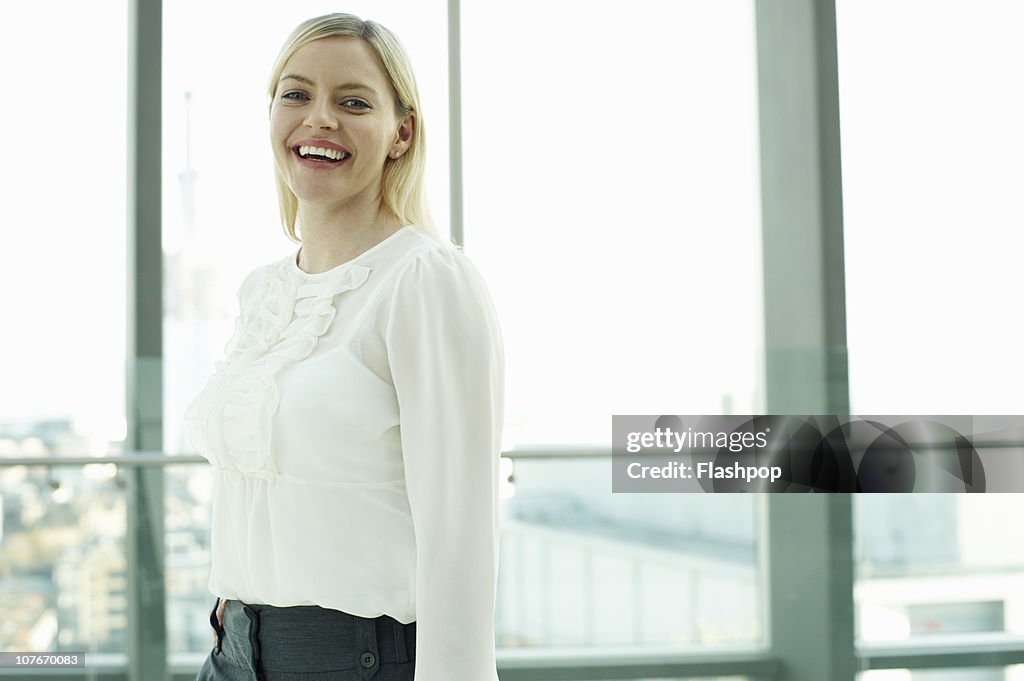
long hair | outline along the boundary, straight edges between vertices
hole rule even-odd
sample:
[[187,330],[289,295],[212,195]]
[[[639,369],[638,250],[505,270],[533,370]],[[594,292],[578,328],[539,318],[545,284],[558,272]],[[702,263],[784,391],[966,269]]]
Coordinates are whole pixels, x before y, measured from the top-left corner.
[[[286,62],[298,49],[315,40],[335,36],[359,38],[367,43],[379,56],[389,78],[395,98],[395,109],[401,118],[414,112],[415,118],[411,143],[407,151],[397,159],[387,158],[381,185],[381,202],[404,223],[411,223],[442,244],[450,245],[450,240],[442,238],[433,224],[427,204],[424,189],[426,143],[423,118],[415,77],[407,54],[396,36],[382,25],[350,14],[334,13],[309,19],[297,26],[285,42],[274,64],[268,86],[269,107],[273,106],[276,90]],[[295,243],[302,243],[296,230],[298,200],[285,181],[275,160],[275,180],[282,224],[287,237]]]

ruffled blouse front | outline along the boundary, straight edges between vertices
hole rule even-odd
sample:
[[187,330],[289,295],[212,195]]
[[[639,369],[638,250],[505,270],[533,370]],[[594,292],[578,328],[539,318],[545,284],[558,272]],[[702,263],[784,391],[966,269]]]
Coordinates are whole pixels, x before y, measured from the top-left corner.
[[291,257],[250,276],[258,275],[258,281],[246,290],[226,359],[215,363],[215,373],[197,399],[184,414],[191,422],[203,416],[205,428],[194,428],[192,444],[218,467],[235,469],[247,473],[279,473],[271,456],[271,423],[281,401],[275,377],[285,366],[305,359],[312,353],[319,339],[330,327],[337,313],[333,300],[336,295],[360,287],[369,277],[372,268],[356,264],[343,265],[318,275],[303,273]]
[[251,271],[239,287],[239,313],[222,359],[184,414],[191,444],[214,466],[209,589],[217,597],[282,606],[318,605],[369,618],[387,614],[404,623],[417,621],[416,681],[497,681],[494,648],[494,622],[499,536],[498,475],[504,407],[504,349],[496,311],[482,277],[466,256],[408,225],[351,261],[322,273],[308,274],[298,267],[295,254]]

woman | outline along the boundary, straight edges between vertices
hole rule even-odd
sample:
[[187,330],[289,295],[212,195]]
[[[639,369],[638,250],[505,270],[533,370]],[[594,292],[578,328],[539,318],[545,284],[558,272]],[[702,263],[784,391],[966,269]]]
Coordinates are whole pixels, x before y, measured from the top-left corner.
[[498,469],[503,418],[504,362],[500,326],[486,285],[466,256],[430,228],[423,196],[424,132],[416,85],[406,54],[390,30],[345,13],[305,21],[292,33],[277,59],[269,85],[271,134],[282,220],[287,235],[301,247],[289,256],[249,272],[238,291],[240,315],[213,377],[187,410],[191,442],[214,466],[210,590],[218,599],[211,616],[216,645],[198,674],[198,680],[277,679],[284,673],[308,672],[318,680],[496,681],[493,624],[498,556]]

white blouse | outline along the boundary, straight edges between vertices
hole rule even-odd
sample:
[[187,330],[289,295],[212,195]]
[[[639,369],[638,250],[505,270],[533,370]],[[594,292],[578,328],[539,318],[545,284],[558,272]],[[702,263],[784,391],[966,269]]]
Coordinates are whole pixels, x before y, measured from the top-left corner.
[[499,552],[498,473],[504,405],[504,347],[497,315],[485,282],[467,256],[409,225],[348,262],[322,273],[307,274],[296,265],[298,252],[249,272],[238,292],[240,314],[213,376],[185,412],[191,444],[214,465],[210,591],[217,597],[278,606],[320,605],[371,619],[385,613],[405,624],[416,620],[416,681],[496,681],[494,618]]

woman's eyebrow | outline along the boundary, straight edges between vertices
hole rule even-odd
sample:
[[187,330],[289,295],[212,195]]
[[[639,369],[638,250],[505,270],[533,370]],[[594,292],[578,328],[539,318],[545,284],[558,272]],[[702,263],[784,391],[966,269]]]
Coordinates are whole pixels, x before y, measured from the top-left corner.
[[[369,86],[359,83],[352,82],[337,86],[335,90],[353,90],[360,89],[365,90],[371,93],[376,94],[375,90]],[[315,86],[315,83],[311,80],[303,76],[295,74],[283,75],[279,82],[289,79],[297,80],[298,81],[311,86]]]

